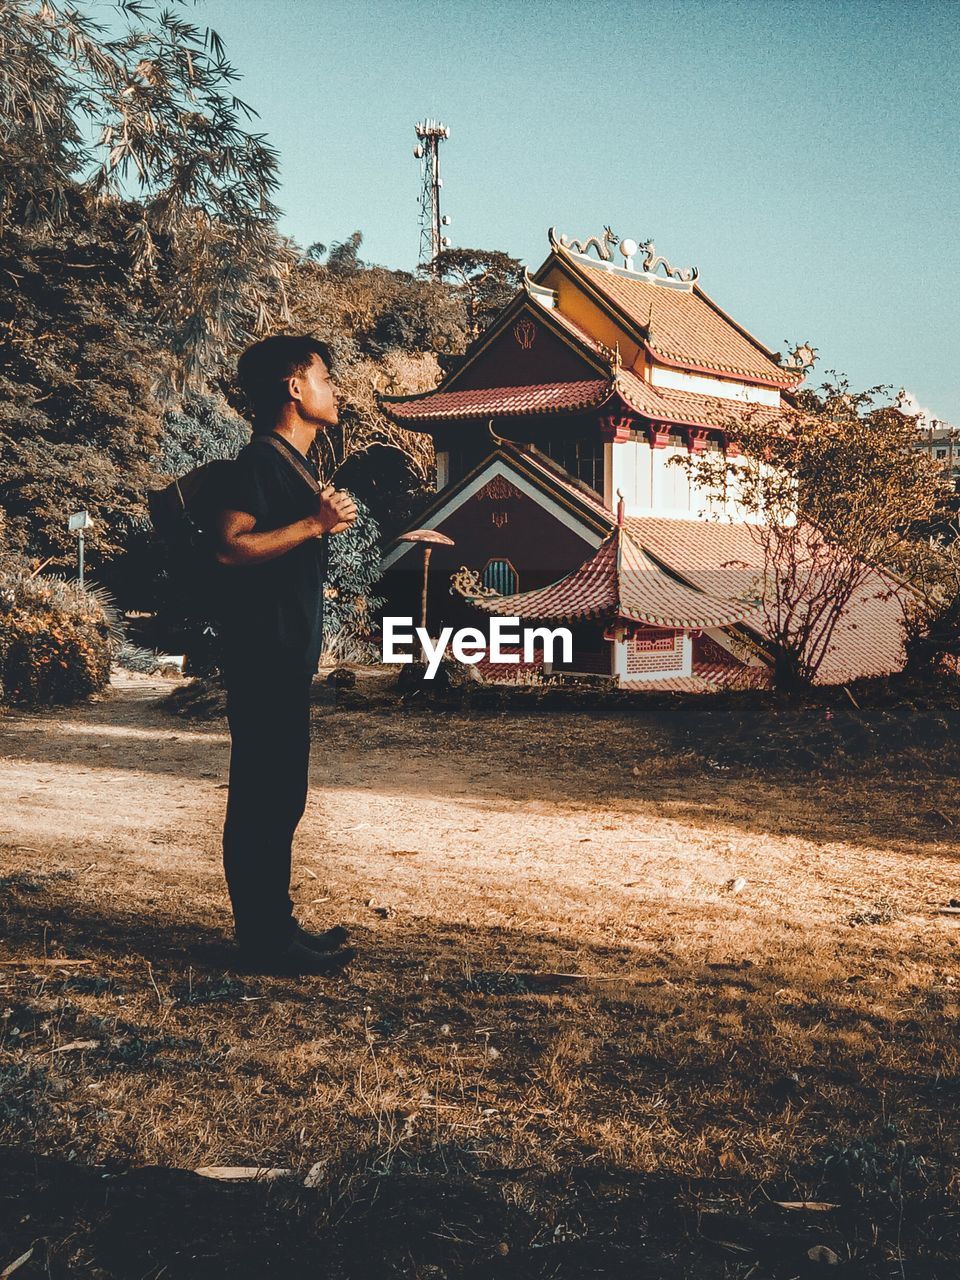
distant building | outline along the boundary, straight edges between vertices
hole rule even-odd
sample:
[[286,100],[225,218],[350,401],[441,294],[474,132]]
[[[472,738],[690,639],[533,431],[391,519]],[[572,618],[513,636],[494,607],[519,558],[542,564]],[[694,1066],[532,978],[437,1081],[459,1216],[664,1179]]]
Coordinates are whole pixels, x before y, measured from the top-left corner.
[[960,426],[951,425],[935,417],[927,410],[923,408],[912,394],[901,388],[895,402],[896,407],[904,414],[915,419],[917,430],[916,448],[940,465],[954,490],[960,494]]
[[[632,688],[664,687],[705,691],[730,683],[765,684],[770,668],[756,586],[764,568],[754,525],[732,488],[720,497],[703,489],[692,469],[674,464],[711,450],[737,456],[738,423],[761,414],[780,421],[796,413],[791,400],[813,353],[802,349],[792,363],[784,363],[700,289],[696,271],[672,268],[649,243],[619,242],[624,265],[612,261],[617,238],[608,231],[582,244],[550,232],[550,256],[435,390],[411,397],[381,397],[382,410],[398,425],[432,435],[437,456],[436,495],[410,526],[442,531],[456,545],[435,547],[430,564],[429,627],[476,625],[478,611],[571,628],[574,639],[573,671],[601,675]],[[902,666],[902,616],[888,580],[873,570],[839,623],[819,678],[828,683],[887,673]],[[397,539],[385,547],[381,588],[390,614],[419,616],[422,563],[415,544]],[[487,667],[489,677],[515,678],[517,666]]]

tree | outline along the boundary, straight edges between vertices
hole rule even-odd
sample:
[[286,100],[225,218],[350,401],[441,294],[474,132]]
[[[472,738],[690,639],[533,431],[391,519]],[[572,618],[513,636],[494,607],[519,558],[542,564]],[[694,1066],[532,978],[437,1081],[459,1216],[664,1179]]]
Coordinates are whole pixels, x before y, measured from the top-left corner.
[[[329,265],[310,259],[300,262],[290,276],[291,323],[300,330],[314,332],[329,342],[334,356],[335,374],[341,394],[340,427],[328,435],[318,460],[327,475],[354,453],[382,444],[402,450],[424,485],[429,481],[434,463],[430,437],[398,428],[380,412],[375,393],[410,394],[433,388],[440,374],[436,350],[461,350],[465,341],[465,323],[461,301],[438,281],[418,279],[408,273],[360,265],[352,271],[331,270]],[[349,242],[359,247],[361,233],[354,233]]]
[[[913,427],[897,410],[877,403],[883,387],[854,393],[844,378],[799,395],[797,415],[750,414],[729,424],[741,451],[736,458],[709,452],[690,463],[701,483],[718,494],[736,492],[742,510],[760,519],[750,527],[762,553],[763,571],[757,590],[767,640],[773,653],[775,682],[783,688],[811,684],[830,651],[835,631],[851,600],[877,568],[890,570],[903,561],[902,546],[912,529],[934,511],[940,482],[937,468],[913,448]],[[897,580],[890,576],[889,591],[897,590]]]
[[935,670],[946,660],[960,675],[960,521],[948,529],[921,540],[906,542],[901,551],[900,566],[911,586],[911,593],[905,602],[907,669],[928,673]]
[[211,461],[234,458],[250,439],[251,431],[248,423],[232,411],[219,396],[193,391],[186,394],[181,404],[164,412],[159,462],[161,470],[173,478]]
[[130,253],[124,236],[131,220],[123,209],[109,209],[82,219],[80,212],[58,237],[0,242],[0,494],[0,504],[7,514],[5,533],[9,545],[38,560],[49,560],[62,569],[76,563],[76,540],[66,529],[67,514],[85,507],[95,518],[87,546],[93,569],[116,557],[126,546],[132,531],[146,522],[144,494],[154,481],[161,431],[161,411],[150,387],[169,369],[170,357],[157,348],[150,290],[130,286]]
[[467,333],[472,341],[507,304],[521,283],[523,272],[522,263],[504,252],[463,248],[449,248],[437,254],[429,268],[438,279],[449,281],[464,300],[467,314]]
[[349,276],[354,275],[363,269],[364,265],[359,256],[359,250],[363,239],[362,232],[358,230],[353,232],[347,240],[342,242],[335,242],[331,247],[327,256],[327,269],[331,274],[339,276]]
[[226,59],[222,41],[213,29],[200,30],[168,7],[159,12],[141,0],[124,0],[116,6],[128,20],[126,32],[114,38],[80,10],[49,0],[0,0],[0,236],[58,233],[86,209],[122,201],[132,180],[137,193],[136,217],[128,231],[134,273],[150,277],[157,287],[159,311],[182,376],[199,381],[219,350],[264,329],[284,311],[283,281],[293,257],[276,232],[277,156],[262,134],[247,132],[240,123],[257,114],[231,91],[238,72]]
[[365,661],[373,656],[374,615],[384,602],[372,594],[380,575],[379,528],[369,509],[361,500],[357,498],[357,520],[347,531],[329,538],[327,581],[324,589],[323,618],[325,651],[336,660]]

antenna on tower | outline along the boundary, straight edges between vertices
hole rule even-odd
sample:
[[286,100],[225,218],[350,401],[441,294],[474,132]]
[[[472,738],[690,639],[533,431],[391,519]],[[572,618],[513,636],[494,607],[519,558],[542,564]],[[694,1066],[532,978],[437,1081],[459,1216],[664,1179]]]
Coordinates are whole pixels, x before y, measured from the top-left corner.
[[418,198],[420,234],[419,264],[429,266],[440,251],[450,245],[449,237],[443,234],[443,228],[451,223],[450,217],[441,213],[441,187],[439,148],[441,142],[449,138],[449,127],[433,119],[426,119],[416,124],[415,129],[418,141],[412,154],[421,162],[421,190]]

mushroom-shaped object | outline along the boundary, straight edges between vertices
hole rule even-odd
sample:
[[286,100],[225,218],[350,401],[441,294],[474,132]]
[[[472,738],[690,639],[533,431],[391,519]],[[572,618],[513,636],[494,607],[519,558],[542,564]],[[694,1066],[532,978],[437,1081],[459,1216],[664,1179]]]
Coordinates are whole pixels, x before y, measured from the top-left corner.
[[432,529],[415,529],[400,535],[399,540],[404,541],[423,544],[424,551],[423,568],[423,583],[421,605],[421,626],[426,631],[427,619],[428,568],[432,550],[435,545],[451,546],[455,545],[454,540]]

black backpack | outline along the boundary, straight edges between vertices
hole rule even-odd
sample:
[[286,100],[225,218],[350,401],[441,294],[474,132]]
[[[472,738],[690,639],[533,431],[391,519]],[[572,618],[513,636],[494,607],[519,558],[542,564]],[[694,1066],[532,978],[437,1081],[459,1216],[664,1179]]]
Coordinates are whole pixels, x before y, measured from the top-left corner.
[[159,585],[157,618],[160,643],[171,652],[185,652],[189,668],[199,675],[219,666],[216,622],[219,581],[216,551],[218,514],[222,507],[224,483],[235,463],[231,460],[215,460],[192,470],[161,489],[148,492],[147,501],[157,552]]
[[[158,639],[172,652],[185,652],[187,659],[186,667],[198,674],[206,674],[219,667],[219,638],[216,630],[221,578],[217,561],[217,518],[224,506],[225,484],[235,464],[233,460],[215,460],[199,466],[160,489],[147,492],[147,502],[159,555]],[[294,457],[279,441],[267,434],[257,438],[278,450],[288,464],[318,496],[322,487],[298,458]]]

